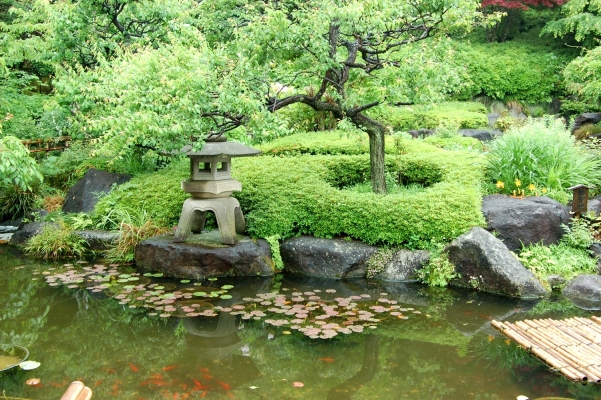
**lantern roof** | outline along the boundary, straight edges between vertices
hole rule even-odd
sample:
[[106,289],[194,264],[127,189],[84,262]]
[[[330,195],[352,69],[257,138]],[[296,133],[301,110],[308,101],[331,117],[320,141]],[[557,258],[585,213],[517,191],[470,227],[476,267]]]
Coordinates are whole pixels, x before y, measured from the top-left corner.
[[235,142],[222,141],[218,142],[212,141],[207,141],[201,150],[196,152],[191,151],[184,153],[189,157],[208,157],[212,158],[235,157],[253,156],[261,154],[261,151],[245,145]]

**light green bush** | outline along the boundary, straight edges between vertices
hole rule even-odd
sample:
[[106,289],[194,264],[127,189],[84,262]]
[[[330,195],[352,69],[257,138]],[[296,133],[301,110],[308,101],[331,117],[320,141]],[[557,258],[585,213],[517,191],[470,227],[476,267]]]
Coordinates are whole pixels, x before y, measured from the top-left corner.
[[460,128],[482,128],[488,125],[487,111],[483,104],[476,102],[448,102],[435,105],[422,105],[395,107],[393,106],[382,106],[370,112],[370,115],[379,121],[391,127],[393,131],[406,131],[414,129],[434,129],[441,126],[454,126]]
[[[369,175],[369,158],[367,154],[349,155],[312,156],[304,154],[293,157],[278,157],[268,156],[233,159],[233,176],[244,184],[242,192],[235,193],[245,213],[249,234],[255,237],[279,236],[283,239],[300,234],[308,234],[320,237],[344,235],[374,244],[407,245],[420,248],[432,240],[445,241],[483,223],[480,210],[481,196],[479,185],[482,175],[481,162],[472,154],[461,152],[448,152],[417,140],[403,140],[407,153],[398,157],[388,155],[387,169],[407,182],[418,181],[431,185],[416,194],[402,193],[384,196],[341,189],[366,180]],[[135,210],[143,207],[157,223],[168,225],[177,223],[184,199],[188,196],[180,189],[180,181],[187,178],[189,168],[187,160],[153,174],[142,175],[117,188],[98,203],[96,213],[102,216],[114,208]],[[320,148],[328,141],[333,148],[341,148],[349,139],[333,133],[316,142]],[[313,136],[302,134],[280,139],[290,145],[286,149],[279,149],[277,154],[289,154],[287,149],[292,148],[294,138],[313,152],[303,140]],[[393,145],[389,142],[388,153],[394,153]]]
[[561,76],[561,72],[563,68],[571,58],[556,50],[545,46],[515,42],[477,44],[467,42],[457,42],[456,47],[456,53],[453,62],[466,68],[470,81],[458,88],[454,94],[455,98],[462,100],[468,100],[479,95],[485,95],[494,99],[523,101],[529,103],[549,102],[551,98],[562,93],[563,89]]
[[490,145],[491,150],[488,156],[487,178],[491,184],[497,181],[499,192],[510,194],[514,192],[523,195],[536,195],[545,193],[559,201],[565,202],[570,198],[567,188],[579,184],[583,184],[593,187],[600,187],[601,181],[601,160],[577,143],[561,120],[548,118],[540,120],[531,120],[524,126],[511,129],[501,137],[493,141]]
[[557,274],[563,277],[568,281],[581,274],[596,274],[596,260],[590,256],[586,250],[575,248],[563,242],[561,242],[557,245],[545,246],[541,244],[533,244],[523,248],[519,255],[519,259],[522,264],[533,272],[536,277],[545,285],[549,275]]

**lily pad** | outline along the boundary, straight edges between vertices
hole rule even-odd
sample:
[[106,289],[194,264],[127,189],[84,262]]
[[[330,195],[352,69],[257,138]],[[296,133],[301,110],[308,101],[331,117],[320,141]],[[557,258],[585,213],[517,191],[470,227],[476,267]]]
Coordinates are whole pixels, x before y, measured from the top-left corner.
[[42,364],[38,363],[40,362],[28,360],[30,361],[25,361],[20,363],[19,365],[21,369],[26,370],[31,370],[36,369]]

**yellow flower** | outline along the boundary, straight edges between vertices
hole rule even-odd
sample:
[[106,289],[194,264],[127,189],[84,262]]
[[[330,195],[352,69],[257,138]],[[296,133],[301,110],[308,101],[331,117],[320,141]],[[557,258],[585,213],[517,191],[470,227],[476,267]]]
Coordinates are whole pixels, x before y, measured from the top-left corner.
[[548,191],[548,189],[547,188],[543,188],[542,191],[542,193],[547,193]]
[[521,181],[520,180],[516,178],[514,182],[517,188],[518,186],[518,189],[521,185]]
[[501,181],[497,181],[496,186],[499,189],[503,189],[504,187],[504,183]]
[[531,192],[534,191],[535,191],[536,187],[534,184],[530,184],[528,187],[528,188]]

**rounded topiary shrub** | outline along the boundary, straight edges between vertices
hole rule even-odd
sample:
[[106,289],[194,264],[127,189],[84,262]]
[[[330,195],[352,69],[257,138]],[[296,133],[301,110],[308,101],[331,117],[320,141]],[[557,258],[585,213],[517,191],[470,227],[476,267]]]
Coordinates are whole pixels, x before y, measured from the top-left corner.
[[[413,182],[422,182],[428,186],[417,192],[400,192],[387,195],[355,192],[344,188],[369,178],[369,154],[349,155],[296,155],[292,157],[266,156],[234,159],[232,169],[234,178],[242,182],[243,190],[234,194],[239,200],[246,217],[249,234],[255,237],[277,236],[285,238],[301,234],[328,237],[343,235],[373,244],[406,245],[413,247],[424,247],[432,240],[443,241],[456,237],[474,226],[482,225],[480,183],[482,176],[481,160],[471,153],[457,151],[449,152],[416,140],[407,140],[403,143],[404,151],[402,155],[388,154],[387,159],[387,170]],[[180,181],[187,178],[189,163],[185,160],[157,173],[138,176],[116,189],[100,201],[96,209],[99,214],[106,213],[115,207],[135,208],[144,207],[155,221],[168,225],[176,224],[186,195],[180,188]],[[344,142],[350,139],[333,134],[314,133],[321,138],[318,145],[331,141],[333,147],[344,148]],[[387,151],[394,153],[391,139],[387,139]],[[294,135],[283,139],[293,145]],[[302,141],[308,135],[302,134],[295,138]]]

